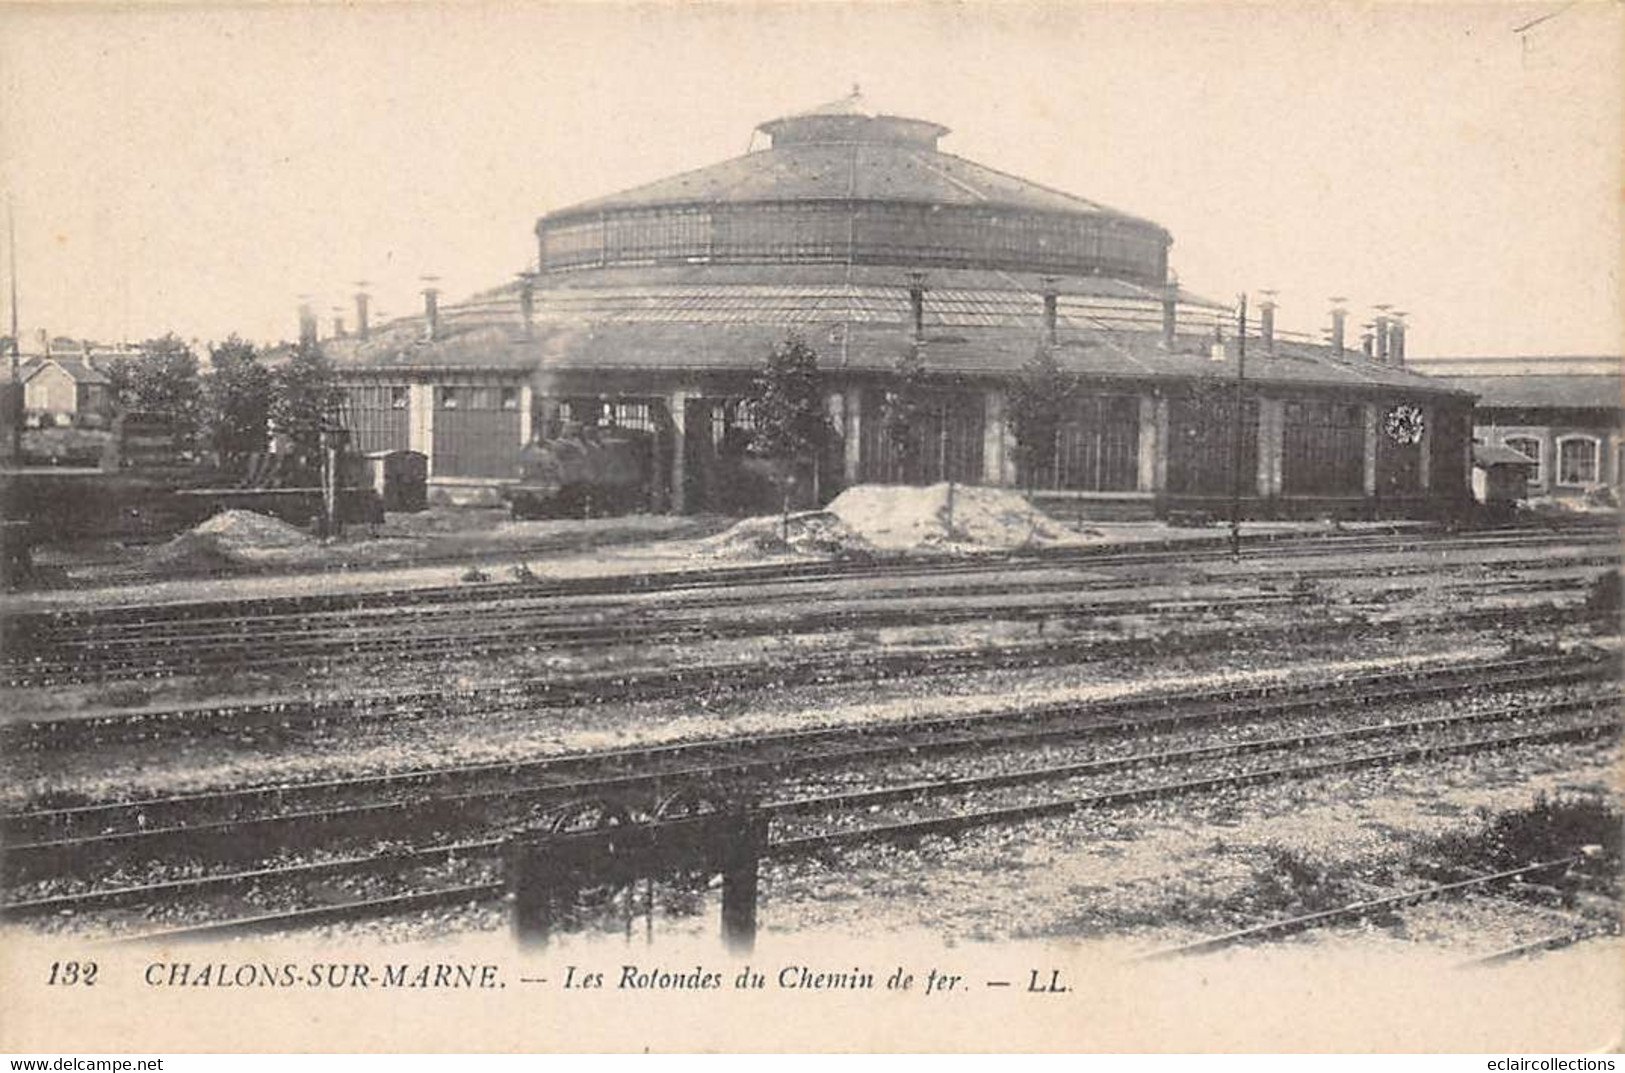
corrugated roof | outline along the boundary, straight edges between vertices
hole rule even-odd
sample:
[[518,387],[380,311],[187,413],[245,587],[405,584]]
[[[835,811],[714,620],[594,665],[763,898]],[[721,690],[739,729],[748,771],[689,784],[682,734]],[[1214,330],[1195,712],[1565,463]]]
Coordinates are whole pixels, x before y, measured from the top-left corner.
[[980,205],[1062,213],[1108,215],[1158,228],[1158,224],[1093,201],[1004,173],[966,159],[915,144],[878,142],[800,142],[775,146],[557,210],[544,216],[544,222],[582,214],[649,206],[814,200],[903,201],[939,205]]
[[1622,404],[1620,374],[1604,375],[1577,374],[1571,375],[1509,375],[1436,378],[1465,391],[1470,391],[1479,396],[1478,408],[1510,408],[1619,409]]
[[[326,343],[336,360],[380,368],[552,367],[560,369],[739,370],[756,368],[767,350],[793,328],[809,338],[826,370],[889,372],[914,341],[907,292],[902,289],[829,284],[798,287],[775,285],[576,289],[538,292],[531,333],[527,336],[517,297],[506,287],[467,303],[442,308],[441,338],[424,343],[422,318],[386,325],[364,344],[352,339]],[[1058,300],[1058,356],[1065,367],[1093,376],[1150,379],[1228,379],[1235,375],[1233,341],[1227,362],[1210,360],[1212,307],[1182,308],[1179,346],[1173,354],[1161,348],[1160,303],[1105,294],[1068,294]],[[1029,358],[1045,337],[1040,298],[1018,289],[941,288],[928,295],[925,320],[927,366],[946,375],[1008,376]],[[1247,357],[1248,379],[1355,389],[1387,387],[1450,392],[1451,386],[1398,367],[1377,364],[1353,352],[1336,361],[1328,348],[1281,339],[1271,355],[1253,338]]]

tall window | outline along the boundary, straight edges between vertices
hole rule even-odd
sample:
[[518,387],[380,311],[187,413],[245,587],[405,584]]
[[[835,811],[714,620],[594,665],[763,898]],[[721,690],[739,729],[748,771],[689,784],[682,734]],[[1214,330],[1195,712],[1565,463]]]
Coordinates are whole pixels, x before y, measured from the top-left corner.
[[1139,422],[1138,396],[1090,395],[1080,397],[1074,412],[1058,431],[1056,455],[1052,466],[1035,475],[1031,483],[1036,487],[1092,491],[1131,491],[1137,487]]
[[1598,482],[1598,441],[1589,437],[1571,437],[1560,440],[1558,444],[1558,475],[1557,480],[1560,485],[1584,485]]
[[1530,475],[1530,483],[1538,483],[1543,479],[1542,466],[1542,443],[1538,438],[1527,436],[1511,436],[1503,439],[1503,445],[1531,459],[1536,464]]
[[1283,492],[1288,495],[1358,495],[1364,490],[1365,411],[1361,405],[1327,400],[1287,401],[1284,411],[1283,448]]

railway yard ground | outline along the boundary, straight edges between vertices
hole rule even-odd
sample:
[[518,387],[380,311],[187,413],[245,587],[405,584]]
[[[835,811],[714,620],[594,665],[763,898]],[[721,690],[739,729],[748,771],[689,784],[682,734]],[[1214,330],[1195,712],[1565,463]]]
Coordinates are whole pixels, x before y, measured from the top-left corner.
[[[1252,944],[1425,950],[1467,962],[1618,942],[1619,532],[1612,524],[1449,533],[1427,527],[1254,525],[1236,561],[1216,530],[1097,524],[1081,544],[976,556],[718,559],[699,550],[724,527],[712,520],[657,527],[653,522],[555,523],[533,544],[457,549],[458,562],[105,584],[96,566],[76,586],[27,592],[7,601],[0,746],[5,928],[102,937],[280,935],[404,941],[497,933],[508,927],[502,844],[506,832],[536,823],[623,824],[749,798],[772,823],[758,894],[762,935],[931,934],[941,941],[1114,939],[1140,957]],[[569,925],[618,943],[628,933],[694,937],[715,931],[717,886],[635,886],[581,907]]]

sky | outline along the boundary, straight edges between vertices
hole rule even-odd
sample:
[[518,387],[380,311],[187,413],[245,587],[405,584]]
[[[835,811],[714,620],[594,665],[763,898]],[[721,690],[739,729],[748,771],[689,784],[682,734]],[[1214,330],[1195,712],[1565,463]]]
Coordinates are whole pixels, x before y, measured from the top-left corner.
[[365,279],[384,316],[417,313],[423,276],[436,275],[449,301],[507,280],[535,260],[534,222],[541,213],[762,147],[754,124],[844,96],[857,83],[874,110],[935,120],[953,129],[941,149],[1159,222],[1175,236],[1170,260],[1186,288],[1223,301],[1275,289],[1283,328],[1319,331],[1332,296],[1347,296],[1357,317],[1379,302],[1408,311],[1410,355],[1605,354],[1621,351],[1622,41],[1625,6],[1605,0],[1519,4],[803,3],[448,4],[0,6],[0,186],[14,207],[21,332],[133,341],[172,331],[188,339],[293,337],[301,294],[327,319]]

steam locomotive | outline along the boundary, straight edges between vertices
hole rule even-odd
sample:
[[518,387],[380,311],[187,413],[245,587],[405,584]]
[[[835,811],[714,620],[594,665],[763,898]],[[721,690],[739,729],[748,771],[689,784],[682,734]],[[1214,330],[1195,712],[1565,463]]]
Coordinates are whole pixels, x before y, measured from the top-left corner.
[[566,423],[556,438],[536,441],[522,449],[516,468],[518,482],[503,489],[514,519],[575,518],[629,513],[649,508],[650,475],[653,471],[654,437],[649,432],[620,428],[603,428]]

